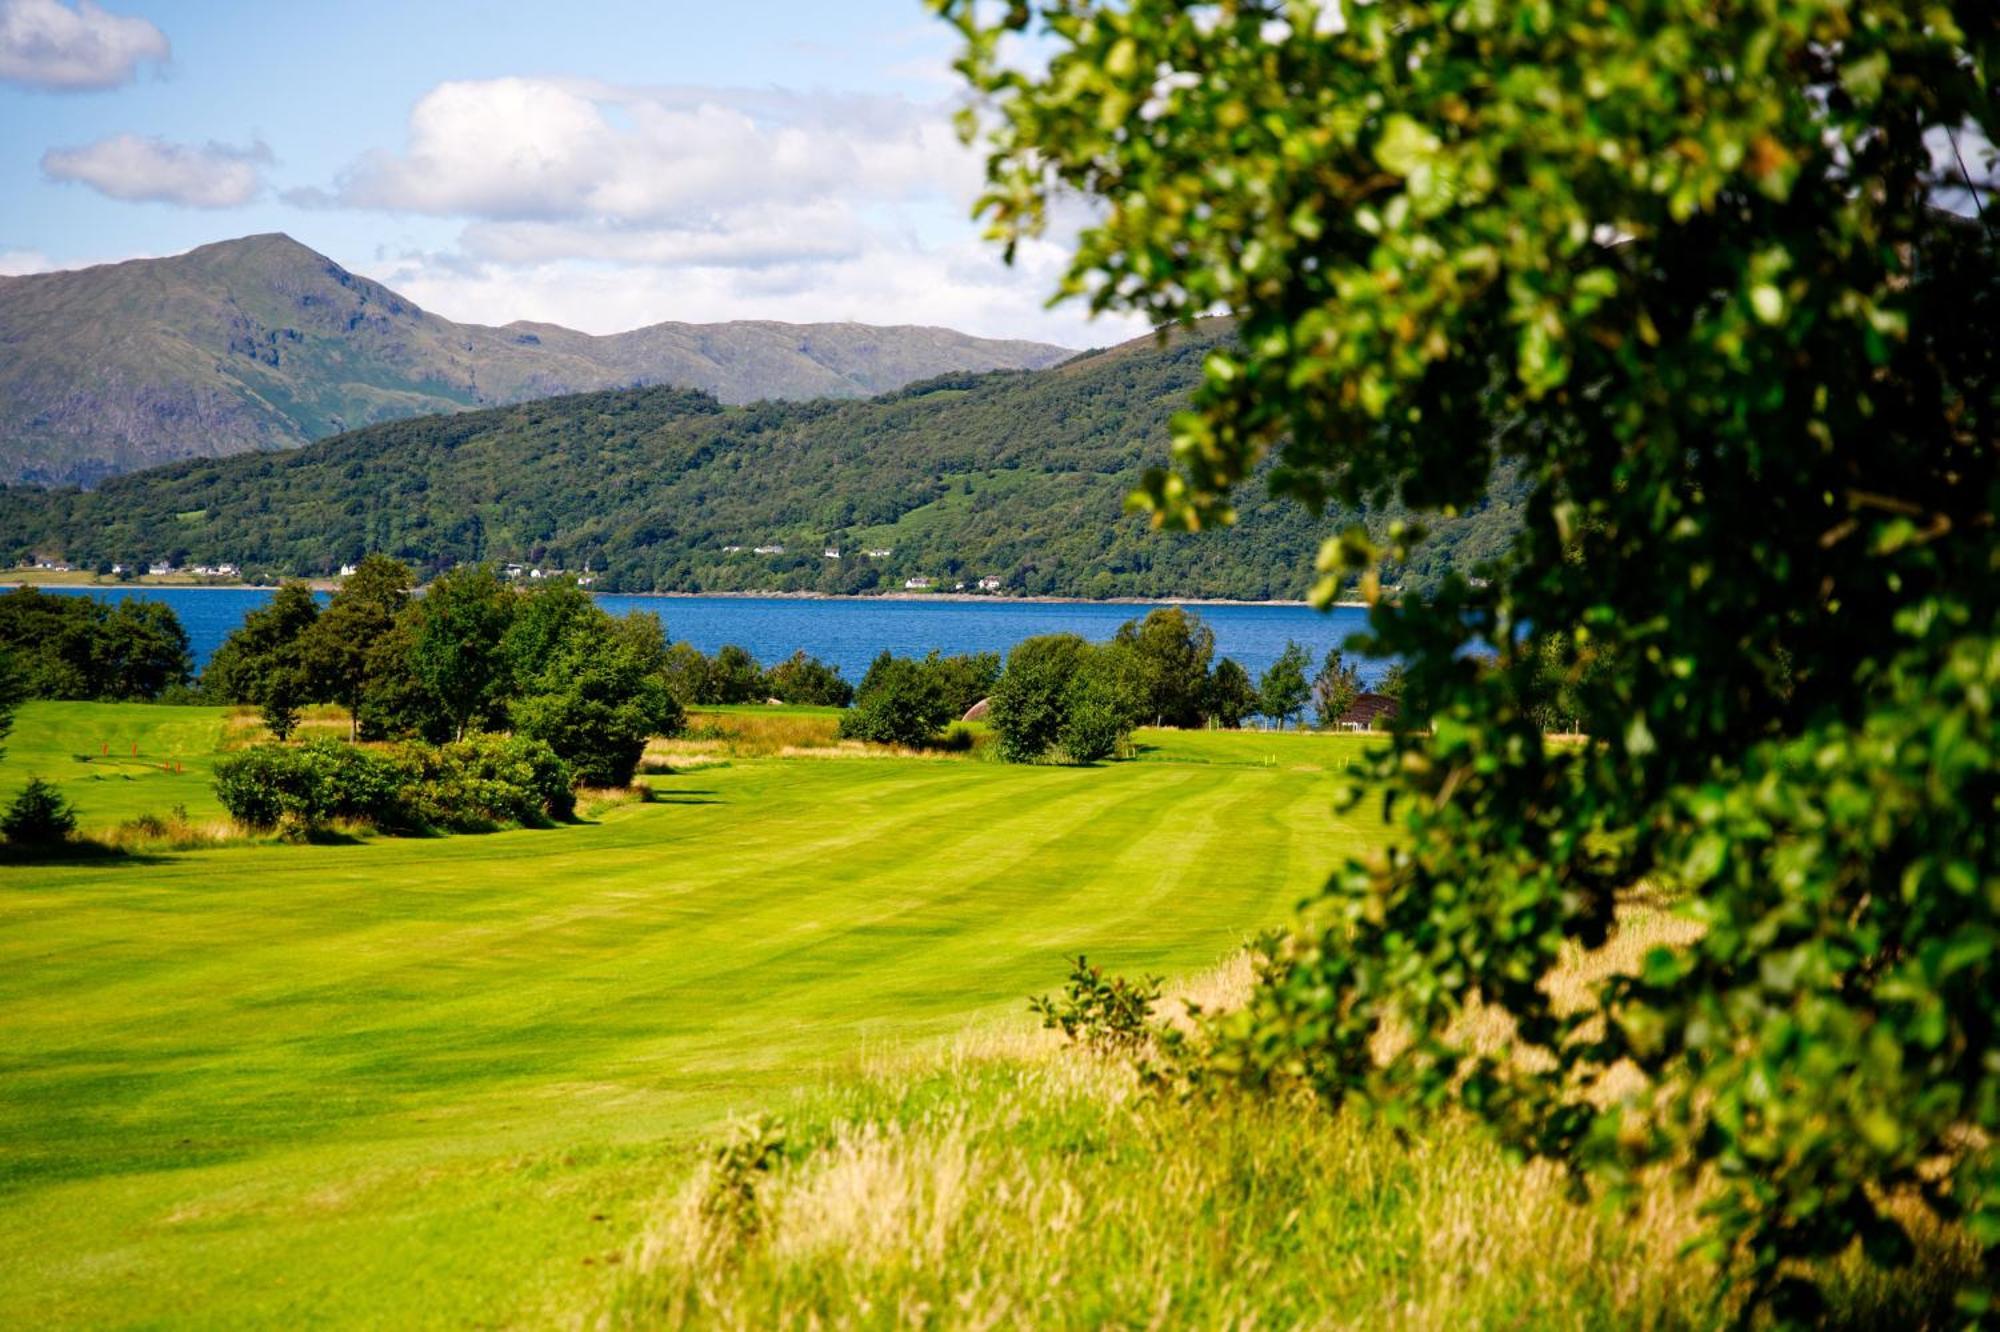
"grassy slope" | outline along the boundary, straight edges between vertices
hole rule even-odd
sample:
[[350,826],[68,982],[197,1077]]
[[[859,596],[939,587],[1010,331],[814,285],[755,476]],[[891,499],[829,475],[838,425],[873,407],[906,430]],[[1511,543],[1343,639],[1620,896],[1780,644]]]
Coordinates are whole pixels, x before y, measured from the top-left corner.
[[[1122,969],[1182,972],[1211,963],[1251,930],[1278,921],[1340,851],[1374,835],[1365,821],[1329,823],[1328,802],[1354,742],[1339,738],[1239,736],[1239,763],[1171,762],[1172,744],[1154,743],[1151,761],[1083,770],[886,759],[743,761],[658,780],[663,803],[612,809],[599,825],[442,840],[229,848],[133,862],[0,871],[0,1253],[0,1307],[25,1324],[135,1321],[491,1323],[596,1307],[610,1273],[719,1115],[783,1105],[794,1090],[845,1078],[859,1063],[1008,1014],[1058,976],[1063,955],[1084,949]],[[26,710],[7,760],[70,749],[90,717]]]
[[[76,808],[84,831],[98,830],[144,813],[164,813],[179,803],[195,818],[219,818],[224,815],[212,789],[212,767],[231,709],[222,707],[161,707],[149,704],[33,701],[20,706],[0,767],[0,800],[10,799],[32,775],[56,783]],[[167,765],[179,765],[180,772],[166,772]]]

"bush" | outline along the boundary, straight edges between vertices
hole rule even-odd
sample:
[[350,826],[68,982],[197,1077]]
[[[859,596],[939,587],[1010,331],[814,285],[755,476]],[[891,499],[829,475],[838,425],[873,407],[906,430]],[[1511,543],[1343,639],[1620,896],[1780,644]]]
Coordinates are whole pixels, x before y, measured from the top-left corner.
[[397,764],[335,739],[318,738],[293,747],[276,744],[260,745],[226,757],[216,764],[215,788],[222,805],[240,823],[257,830],[283,828],[304,833],[318,831],[337,819],[394,827],[405,823],[402,794],[404,778]]
[[630,784],[649,738],[677,734],[684,725],[684,710],[665,679],[665,641],[656,617],[640,616],[617,621],[588,605],[562,634],[560,642],[528,684],[528,695],[511,705],[516,728],[522,736],[543,741],[569,768],[576,782],[597,787],[621,787]]
[[9,844],[33,848],[51,847],[67,841],[75,831],[77,820],[73,809],[53,784],[36,777],[31,779],[10,804],[4,816],[0,816],[0,832]]
[[521,736],[503,736],[481,733],[441,746],[409,745],[399,754],[404,775],[403,803],[412,819],[426,826],[443,830],[476,831],[507,823],[532,825],[573,816],[575,805],[572,771],[545,742]]

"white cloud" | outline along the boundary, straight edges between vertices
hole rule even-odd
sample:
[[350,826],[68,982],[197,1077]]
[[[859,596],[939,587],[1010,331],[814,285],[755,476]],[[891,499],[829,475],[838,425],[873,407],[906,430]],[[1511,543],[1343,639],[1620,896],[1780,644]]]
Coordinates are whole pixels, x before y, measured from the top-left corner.
[[170,55],[169,41],[157,27],[144,19],[113,14],[86,0],[72,8],[58,0],[0,0],[0,79],[49,90],[89,90],[115,87],[134,80],[140,63],[166,61]]
[[214,142],[198,146],[177,144],[158,138],[121,134],[76,148],[49,150],[41,161],[43,172],[52,179],[82,183],[113,199],[135,202],[163,202],[198,208],[228,208],[248,203],[263,190],[260,167],[272,161],[271,151],[259,141],[244,149]]
[[969,218],[983,178],[981,154],[958,142],[948,106],[903,97],[680,87],[633,88],[578,80],[507,78],[439,84],[413,107],[403,148],[364,154],[326,191],[289,191],[287,202],[456,219],[465,222],[456,250],[392,260],[369,274],[456,320],[498,323],[529,317],[604,334],[667,320],[703,322],[743,318],[943,325],[982,335],[1032,338],[1080,346],[1117,341],[1144,330],[1135,320],[1086,325],[1081,309],[1044,310],[1066,251],[1051,242],[1024,247],[1022,262],[1009,269]]
[[420,100],[411,113],[407,145],[401,153],[373,152],[351,167],[324,201],[350,207],[502,221],[591,221],[698,226],[721,210],[838,198],[885,200],[964,193],[978,183],[978,159],[959,144],[944,112],[894,97],[815,96],[700,89],[632,89],[579,81],[503,78],[441,84]]
[[57,266],[47,255],[39,251],[22,249],[0,250],[0,276],[17,276],[37,274],[55,270]]
[[983,336],[1025,338],[1076,347],[1109,345],[1145,332],[1147,325],[1136,319],[1106,318],[1089,321],[1081,307],[1042,308],[1046,295],[1053,290],[1068,250],[1046,241],[1026,244],[1012,270],[976,238],[931,248],[902,245],[877,237],[851,255],[749,266],[699,263],[632,265],[561,259],[518,264],[467,263],[457,255],[415,255],[359,268],[438,314],[464,321],[498,324],[518,319],[542,320],[596,333],[617,332],[664,321],[707,322],[740,319],[943,326]]

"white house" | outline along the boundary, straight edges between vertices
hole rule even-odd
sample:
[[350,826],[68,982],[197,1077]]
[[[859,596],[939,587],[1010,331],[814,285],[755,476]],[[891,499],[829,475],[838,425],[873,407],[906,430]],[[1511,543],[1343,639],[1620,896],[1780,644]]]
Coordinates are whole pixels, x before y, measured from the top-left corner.
[[785,554],[785,548],[781,543],[754,547],[752,552],[763,555]]
[[904,586],[905,590],[927,590],[932,586],[932,582],[929,578],[920,576],[906,579]]
[[824,549],[823,554],[824,559],[839,560],[841,557],[841,551],[836,547],[829,546]]
[[357,565],[350,563],[343,563],[340,567],[339,572],[339,576],[344,577],[349,577],[354,575],[357,571]]
[[1002,581],[999,577],[987,576],[979,579],[977,585],[981,591],[999,591],[1003,585]]
[[886,558],[892,554],[892,548],[867,549],[863,553],[868,557],[874,559]]

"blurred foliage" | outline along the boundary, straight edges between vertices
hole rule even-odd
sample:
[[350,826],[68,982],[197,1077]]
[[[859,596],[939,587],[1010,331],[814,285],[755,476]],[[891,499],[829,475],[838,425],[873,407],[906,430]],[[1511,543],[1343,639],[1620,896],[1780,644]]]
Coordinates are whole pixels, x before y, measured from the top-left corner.
[[[1423,529],[1519,485],[1521,524],[1504,551],[1438,581],[1427,600],[1378,603],[1363,651],[1405,659],[1404,697],[1435,733],[1400,733],[1382,763],[1398,835],[1388,850],[1337,872],[1242,1011],[1212,1028],[1208,1070],[1258,1084],[1299,1083],[1394,1118],[1453,1103],[1485,1116],[1511,1144],[1619,1185],[1651,1161],[1714,1172],[1710,1243],[1755,1307],[1788,1321],[1814,1317],[1817,1295],[1792,1261],[1858,1248],[1887,1265],[1910,1251],[1897,1209],[1927,1207],[1987,1248],[1986,1278],[1960,1292],[1969,1316],[1998,1316],[2000,1056],[1992,1015],[2000,885],[2000,545],[1995,536],[2000,297],[1992,233],[1938,204],[1989,214],[2000,10],[1984,0],[1701,0],[1319,3],[1314,0],[934,0],[965,37],[966,128],[991,146],[984,214],[1009,249],[1042,232],[1058,197],[1092,198],[1063,292],[1170,325],[1232,312],[1238,338],[1206,352],[1203,384],[1139,497],[1165,528],[1249,527],[1238,488],[1261,472],[1310,511],[1404,511],[1402,527],[1342,530],[1320,550],[1318,598],[1376,589]],[[1643,885],[1677,900],[1703,933],[1564,1004],[1542,984],[1565,951],[1603,943],[1628,892]],[[1545,740],[1550,698],[1592,741]],[[1605,1083],[1614,1067],[1637,1072],[1636,1091]]]

